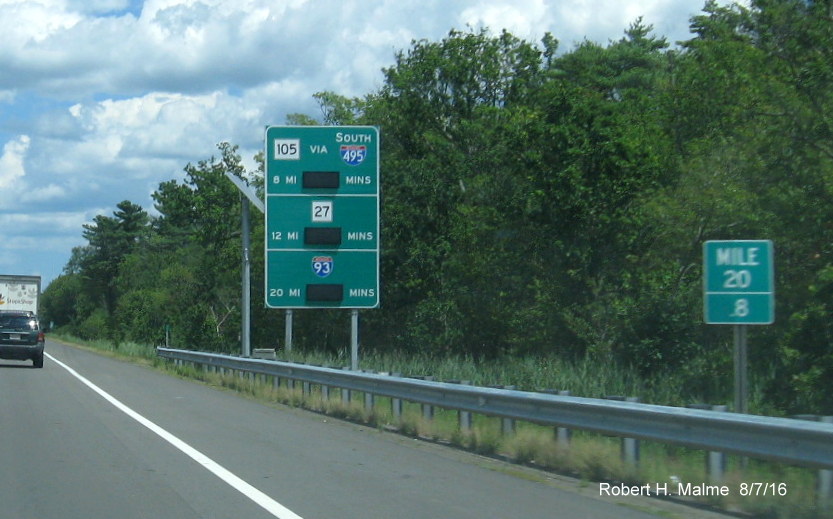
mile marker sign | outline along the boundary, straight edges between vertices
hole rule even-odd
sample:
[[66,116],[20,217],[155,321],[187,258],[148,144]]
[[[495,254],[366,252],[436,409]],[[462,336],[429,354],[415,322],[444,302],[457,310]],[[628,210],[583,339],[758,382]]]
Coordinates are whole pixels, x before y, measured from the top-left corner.
[[772,324],[774,320],[774,278],[773,249],[771,240],[735,240],[733,241],[707,241],[704,245],[704,314],[706,324],[762,325]]

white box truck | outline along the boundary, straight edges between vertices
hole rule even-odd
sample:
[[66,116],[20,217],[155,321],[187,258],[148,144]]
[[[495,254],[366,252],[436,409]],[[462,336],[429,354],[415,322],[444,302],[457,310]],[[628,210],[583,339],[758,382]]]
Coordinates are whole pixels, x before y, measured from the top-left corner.
[[26,311],[36,315],[38,311],[38,301],[40,293],[41,281],[41,276],[0,275],[0,311]]
[[0,358],[16,360],[32,360],[34,368],[43,368],[43,354],[45,338],[37,317],[41,280],[40,276],[0,275]]

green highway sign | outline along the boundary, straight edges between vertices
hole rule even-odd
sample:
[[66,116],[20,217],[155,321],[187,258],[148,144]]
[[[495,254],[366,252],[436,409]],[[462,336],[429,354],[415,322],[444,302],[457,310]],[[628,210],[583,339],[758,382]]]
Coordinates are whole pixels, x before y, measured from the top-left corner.
[[774,270],[772,241],[768,240],[734,240],[732,241],[706,241],[703,246],[704,260],[704,315],[706,324],[764,325],[774,323]]
[[342,241],[337,245],[346,249],[378,249],[378,234],[376,226],[377,210],[377,199],[373,197],[324,197],[312,195],[307,197],[291,196],[275,199],[270,212],[266,210],[267,226],[266,244],[268,249],[277,250],[302,248],[305,240],[305,229],[314,228],[329,228],[340,224],[342,231],[337,235]]
[[377,128],[366,126],[273,126],[266,129],[265,148],[266,201],[265,205],[266,305],[272,308],[373,308],[379,306],[379,134]]

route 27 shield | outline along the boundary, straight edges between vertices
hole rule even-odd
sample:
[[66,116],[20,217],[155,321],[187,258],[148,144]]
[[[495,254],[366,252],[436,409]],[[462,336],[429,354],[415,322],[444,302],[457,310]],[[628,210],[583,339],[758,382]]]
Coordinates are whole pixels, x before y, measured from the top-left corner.
[[344,162],[352,166],[357,166],[363,162],[367,155],[367,146],[361,145],[340,145],[340,154]]
[[333,258],[329,256],[316,256],[312,258],[312,269],[315,275],[321,278],[326,278],[332,273],[333,269]]

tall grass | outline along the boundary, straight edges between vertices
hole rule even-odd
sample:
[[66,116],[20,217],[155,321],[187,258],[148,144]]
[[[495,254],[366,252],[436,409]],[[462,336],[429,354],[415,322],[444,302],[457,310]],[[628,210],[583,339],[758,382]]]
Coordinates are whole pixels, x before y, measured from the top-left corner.
[[54,340],[70,342],[70,343],[83,346],[103,352],[124,357],[135,359],[143,359],[152,363],[157,360],[156,348],[152,346],[130,342],[123,342],[116,345],[111,341],[101,339],[87,340],[80,339],[71,335],[58,333],[50,333],[49,338]]
[[[731,381],[726,373],[725,391],[719,396],[696,393],[692,388],[703,385],[692,384],[687,375],[679,372],[662,372],[649,377],[642,376],[634,369],[611,362],[602,362],[589,357],[577,360],[569,360],[557,357],[509,357],[498,359],[477,359],[470,356],[436,357],[419,352],[397,353],[361,352],[360,365],[362,369],[380,372],[398,373],[404,376],[430,376],[439,381],[462,381],[481,386],[513,386],[524,391],[567,390],[574,396],[597,398],[616,396],[638,397],[641,402],[682,407],[693,403],[728,404],[731,400]],[[67,335],[53,334],[54,337],[115,354],[156,362],[156,347],[128,342],[120,343],[117,347],[105,340],[83,340]],[[330,355],[314,352],[294,350],[290,352],[278,351],[279,359],[333,367],[342,367],[350,364],[349,358],[344,355]],[[749,406],[752,412],[764,414],[777,414],[766,405],[762,380],[751,374],[750,399]],[[705,375],[720,379],[717,374],[710,373]]]
[[[588,357],[575,361],[552,357],[534,357],[482,360],[467,356],[447,357],[440,358],[418,353],[380,353],[372,352],[360,356],[360,365],[362,369],[384,372],[399,373],[405,376],[430,376],[439,381],[463,380],[478,386],[514,386],[520,390],[530,391],[553,390],[567,390],[574,396],[601,398],[615,395],[620,396],[637,397],[643,402],[663,405],[682,406],[707,400],[707,396],[695,394],[688,390],[689,386],[680,374],[660,373],[649,379],[640,376],[636,370],[608,362],[600,362]],[[288,354],[279,351],[279,357],[292,361],[337,367],[349,364],[349,360],[341,356],[327,356],[319,353],[299,352],[294,351]]]

